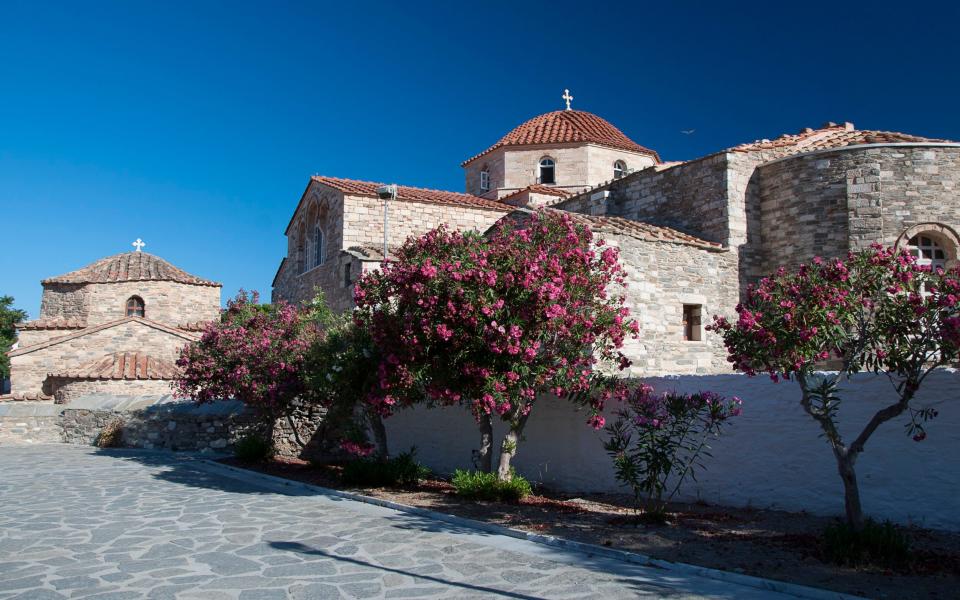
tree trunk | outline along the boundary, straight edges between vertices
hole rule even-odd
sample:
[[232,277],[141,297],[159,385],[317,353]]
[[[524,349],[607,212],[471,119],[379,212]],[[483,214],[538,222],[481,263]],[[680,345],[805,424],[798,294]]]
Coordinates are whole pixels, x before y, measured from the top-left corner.
[[847,524],[855,531],[860,531],[863,526],[863,516],[856,474],[854,468],[856,455],[848,452],[837,453],[838,470],[844,485],[845,505],[845,511]]
[[480,471],[488,473],[492,471],[492,459],[493,431],[492,416],[488,414],[481,414],[478,424],[480,432],[480,446],[477,453],[476,468]]
[[508,481],[512,478],[511,469],[511,463],[512,459],[516,454],[519,442],[521,438],[523,429],[529,413],[526,415],[521,414],[511,421],[510,428],[506,434],[501,445],[501,451],[498,469],[498,479],[502,481]]
[[373,435],[375,444],[377,449],[376,454],[377,458],[381,460],[386,460],[389,455],[387,441],[387,433],[381,416],[375,412],[371,411],[367,415]]
[[498,479],[502,481],[508,481],[512,478],[511,469],[511,460],[516,453],[519,436],[518,432],[511,428],[506,434],[502,443],[498,469]]

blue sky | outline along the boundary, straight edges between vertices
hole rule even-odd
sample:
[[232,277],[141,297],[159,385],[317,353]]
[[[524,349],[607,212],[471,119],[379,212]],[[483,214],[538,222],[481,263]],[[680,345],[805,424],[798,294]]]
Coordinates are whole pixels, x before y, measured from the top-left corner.
[[130,250],[132,240],[142,236],[150,251],[197,275],[224,282],[224,298],[242,287],[269,293],[271,279],[286,249],[283,230],[310,175],[316,173],[462,191],[461,160],[481,151],[526,118],[562,107],[561,92],[570,87],[576,108],[597,113],[667,160],[690,159],[732,145],[832,121],[853,121],[857,126],[960,139],[957,27],[960,11],[955,3],[700,3],[562,2],[406,3],[156,2],[26,2],[0,1],[0,294],[11,294],[34,318],[38,312],[42,278],[73,270],[107,255]]

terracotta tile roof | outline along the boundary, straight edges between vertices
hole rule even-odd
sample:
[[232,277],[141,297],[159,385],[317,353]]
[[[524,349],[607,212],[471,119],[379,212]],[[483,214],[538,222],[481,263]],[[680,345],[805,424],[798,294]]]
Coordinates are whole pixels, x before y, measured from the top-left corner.
[[187,284],[220,287],[221,283],[201,279],[178,268],[158,257],[144,252],[126,252],[101,259],[76,271],[43,280],[41,284],[58,283],[106,283],[136,281],[169,281]]
[[177,325],[177,329],[182,331],[193,332],[201,332],[205,331],[206,327],[211,322],[207,321],[196,321],[194,322],[189,322]]
[[575,222],[579,222],[590,228],[594,233],[621,235],[644,241],[672,243],[693,246],[713,250],[723,250],[722,244],[705,240],[669,227],[613,216],[594,216],[577,213],[568,212]]
[[[468,194],[407,186],[398,186],[398,195],[397,200],[406,201],[412,201],[453,206],[463,206],[475,208],[488,209],[504,212],[511,209],[495,201]],[[313,176],[312,180],[351,195],[369,196],[377,197],[377,188],[385,184],[380,183],[321,176]]]
[[617,128],[603,118],[588,112],[573,110],[559,110],[534,117],[515,128],[504,136],[493,146],[463,162],[463,166],[492,151],[505,146],[535,145],[569,143],[594,143],[600,145],[650,155],[659,163],[659,157],[657,153],[634,142]]
[[14,394],[0,395],[0,402],[13,401],[46,401],[53,400],[53,397],[39,392],[24,392]]
[[738,145],[728,149],[727,152],[770,152],[775,159],[795,154],[865,144],[914,143],[952,143],[949,140],[930,138],[903,133],[869,130],[856,130],[852,122],[839,125],[829,123],[818,129],[805,128],[796,134],[784,134],[773,140],[766,139]]
[[118,352],[103,357],[75,368],[53,373],[47,373],[49,377],[72,379],[99,380],[163,380],[174,379],[179,376],[179,368],[172,362],[152,357],[140,352]]
[[567,198],[575,194],[572,192],[556,188],[541,184],[534,184],[518,190],[510,194],[499,199],[500,202],[504,202],[512,198],[528,192],[531,193],[554,196],[561,198]]
[[42,330],[65,329],[82,329],[86,327],[85,321],[76,317],[66,318],[61,318],[43,318],[35,320],[18,323],[15,327],[19,330]]

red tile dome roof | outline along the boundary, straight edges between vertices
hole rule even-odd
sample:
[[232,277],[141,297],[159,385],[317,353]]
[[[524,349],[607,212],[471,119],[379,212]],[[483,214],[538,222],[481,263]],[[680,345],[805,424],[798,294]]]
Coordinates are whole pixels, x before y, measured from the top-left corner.
[[634,142],[616,127],[604,119],[592,113],[574,110],[558,110],[535,117],[523,123],[504,136],[495,144],[483,152],[465,161],[464,165],[492,151],[504,146],[514,146],[571,143],[594,143],[600,145],[649,155],[659,162],[657,153]]
[[119,254],[104,258],[75,271],[43,280],[42,284],[55,283],[109,283],[135,281],[168,281],[187,284],[220,287],[219,283],[202,279],[188,273],[158,257],[147,253],[134,251]]

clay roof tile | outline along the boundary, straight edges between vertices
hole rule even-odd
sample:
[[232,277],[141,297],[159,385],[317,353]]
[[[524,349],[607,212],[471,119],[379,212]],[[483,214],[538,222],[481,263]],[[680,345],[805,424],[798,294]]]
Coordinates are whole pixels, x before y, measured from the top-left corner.
[[133,281],[169,281],[186,284],[216,287],[221,287],[220,283],[202,279],[188,273],[158,257],[147,253],[133,251],[106,257],[82,268],[65,274],[43,280],[41,284],[62,283],[109,283]]
[[117,352],[100,358],[75,368],[49,374],[47,376],[70,379],[99,380],[165,380],[174,379],[179,376],[179,368],[171,361],[155,358],[141,352]]
[[535,145],[569,143],[592,143],[613,148],[651,155],[658,163],[660,159],[657,153],[634,142],[621,131],[603,118],[588,112],[573,110],[558,110],[532,118],[513,129],[492,146],[463,162],[462,166],[501,147],[509,146]]

